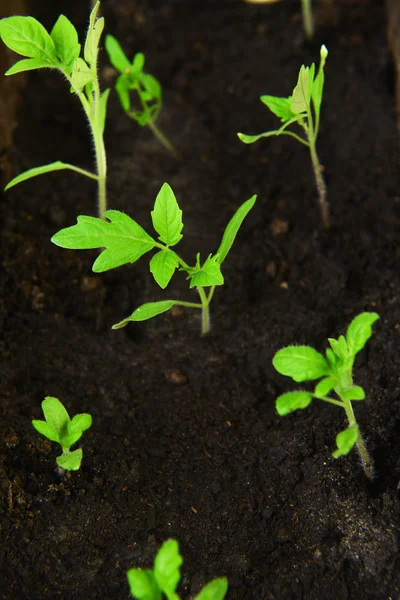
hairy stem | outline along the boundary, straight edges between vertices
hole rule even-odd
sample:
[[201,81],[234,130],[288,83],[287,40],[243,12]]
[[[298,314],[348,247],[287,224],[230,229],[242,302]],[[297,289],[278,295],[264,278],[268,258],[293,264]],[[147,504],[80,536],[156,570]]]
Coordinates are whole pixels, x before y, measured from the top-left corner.
[[149,120],[148,123],[149,126],[155,136],[166,149],[177,158],[179,159],[183,158],[181,156],[170,141],[168,139],[156,125],[154,121]]
[[210,328],[209,303],[209,299],[208,299],[204,290],[202,287],[197,287],[198,292],[201,300],[202,306],[202,327],[201,332],[202,336],[209,334]]
[[303,26],[306,37],[310,41],[313,37],[314,29],[312,9],[311,4],[311,0],[301,0],[302,4],[302,12]]
[[323,176],[322,171],[322,167],[319,161],[315,146],[315,142],[310,136],[310,145],[309,143],[311,157],[319,199],[321,214],[322,221],[325,228],[329,228],[330,224],[329,206],[327,198],[327,190],[325,182]]
[[[363,469],[366,475],[370,479],[372,479],[373,475],[374,466],[373,461],[368,452],[364,441],[358,427],[358,435],[356,445],[361,461]],[[353,409],[350,401],[343,399],[344,407],[349,422],[349,426],[357,425]]]

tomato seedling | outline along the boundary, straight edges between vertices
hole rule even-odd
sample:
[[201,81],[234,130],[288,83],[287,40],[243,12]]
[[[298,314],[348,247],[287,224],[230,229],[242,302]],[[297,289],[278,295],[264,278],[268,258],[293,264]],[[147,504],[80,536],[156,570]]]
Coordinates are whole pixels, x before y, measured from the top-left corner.
[[[115,87],[121,106],[126,114],[141,126],[148,126],[156,137],[167,150],[177,157],[179,156],[173,145],[157,126],[156,121],[162,108],[162,89],[158,80],[153,76],[143,71],[145,57],[143,53],[137,52],[130,63],[117,39],[111,35],[105,35],[105,46],[111,63],[120,74],[116,80]],[[140,104],[140,108],[132,106],[131,92],[136,92]]]
[[55,442],[61,445],[62,449],[62,455],[56,458],[56,462],[60,469],[67,470],[77,470],[80,468],[83,454],[81,449],[71,451],[70,447],[76,443],[81,437],[84,431],[90,428],[92,424],[92,419],[91,415],[85,413],[76,415],[71,420],[66,409],[60,401],[54,397],[46,397],[42,403],[42,409],[46,420],[33,420],[32,424],[35,429],[51,441]]
[[93,264],[93,272],[103,272],[120,266],[124,264],[136,262],[140,257],[153,249],[158,251],[150,260],[150,270],[156,282],[162,289],[166,288],[177,269],[186,273],[190,289],[196,288],[200,298],[200,303],[172,300],[146,303],[139,307],[128,317],[113,326],[113,329],[119,329],[131,321],[144,321],[169,310],[176,305],[197,308],[202,310],[202,335],[207,334],[210,329],[209,306],[216,286],[223,285],[224,281],[221,266],[229,252],[241,224],[255,203],[256,195],[241,205],[226,227],[220,246],[214,255],[210,254],[203,263],[198,252],[195,263],[192,267],[187,263],[172,249],[183,237],[181,232],[183,228],[182,214],[172,189],[165,182],[157,196],[151,215],[153,226],[158,235],[158,242],[154,239],[136,222],[124,213],[114,210],[108,210],[103,214],[109,221],[87,216],[79,216],[76,225],[61,230],[52,237],[52,242],[61,247],[71,249],[88,249],[101,248],[102,251]]
[[[273,359],[273,365],[280,374],[290,377],[296,382],[310,381],[320,379],[313,392],[303,391],[294,391],[283,394],[277,398],[276,407],[279,415],[284,416],[298,409],[303,409],[309,406],[313,398],[339,406],[344,409],[348,422],[348,428],[338,434],[336,438],[337,449],[331,454],[335,458],[348,454],[356,445],[364,471],[368,477],[373,478],[373,462],[367,450],[357,424],[352,405],[352,401],[365,400],[365,393],[362,387],[353,384],[353,367],[356,354],[363,349],[372,334],[372,324],[379,319],[378,314],[366,312],[355,317],[348,327],[346,336],[341,335],[337,340],[333,338],[328,339],[331,347],[326,350],[326,358],[310,346],[290,346],[277,352]],[[339,399],[327,395],[334,391]]]
[[104,26],[104,18],[96,18],[101,3],[97,2],[92,10],[82,58],[78,34],[73,24],[64,15],[60,16],[49,34],[41,23],[31,16],[12,16],[0,20],[0,36],[7,47],[25,57],[14,65],[6,72],[7,76],[26,71],[44,68],[56,69],[64,76],[70,85],[70,91],[78,97],[89,122],[93,138],[97,165],[97,173],[92,173],[77,166],[59,161],[27,170],[10,181],[6,187],[6,190],[23,181],[42,174],[65,169],[72,170],[97,181],[98,185],[98,210],[100,217],[107,208],[106,185],[107,164],[103,137],[109,89],[101,93],[100,88],[97,67],[99,48],[99,42]]
[[[169,600],[181,600],[176,591],[177,587],[181,578],[180,569],[183,559],[179,551],[179,545],[177,541],[173,539],[169,539],[162,544],[155,557],[153,569],[130,569],[127,573],[127,577],[131,595],[135,600],[160,600],[165,597]],[[224,600],[228,587],[228,582],[226,577],[214,579],[205,586],[195,598],[194,600]]]
[[[264,95],[260,99],[269,109],[273,113],[280,119],[283,124],[279,129],[256,135],[237,134],[240,140],[248,145],[262,138],[281,135],[289,135],[309,148],[318,192],[323,225],[328,228],[330,223],[326,184],[323,177],[321,165],[316,150],[316,144],[320,122],[320,111],[323,93],[324,79],[324,67],[328,52],[325,46],[321,46],[319,71],[315,77],[315,63],[308,67],[302,66],[299,73],[297,84],[291,96],[287,98]],[[291,124],[298,124],[304,130],[304,137],[287,129]]]

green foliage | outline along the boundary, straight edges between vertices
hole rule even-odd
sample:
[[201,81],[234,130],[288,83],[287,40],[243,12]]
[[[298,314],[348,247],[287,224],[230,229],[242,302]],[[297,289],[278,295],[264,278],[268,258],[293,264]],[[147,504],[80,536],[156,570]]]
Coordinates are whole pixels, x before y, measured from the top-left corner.
[[[183,221],[181,211],[171,187],[165,182],[157,196],[151,215],[153,226],[158,236],[158,241],[152,237],[136,222],[127,215],[118,211],[110,210],[104,213],[107,221],[87,216],[79,216],[76,225],[63,229],[53,236],[52,242],[64,248],[75,249],[87,249],[98,248],[103,249],[93,264],[93,271],[102,272],[118,267],[124,264],[136,262],[140,257],[152,250],[157,250],[150,262],[150,271],[159,286],[165,290],[177,268],[186,273],[190,289],[196,288],[200,296],[201,304],[175,300],[147,303],[139,307],[129,317],[113,326],[116,330],[131,321],[143,321],[167,311],[175,305],[189,306],[203,309],[203,315],[208,313],[208,306],[213,294],[215,286],[223,285],[224,279],[221,271],[221,267],[247,214],[255,204],[256,195],[242,204],[227,225],[219,248],[214,255],[210,254],[203,263],[198,252],[194,266],[190,266],[172,249],[182,238]],[[203,334],[208,332],[208,323],[203,321]],[[204,292],[204,288],[211,288],[207,296]]]
[[25,58],[20,60],[7,71],[5,75],[11,75],[30,70],[45,68],[56,69],[66,78],[70,85],[71,92],[77,95],[89,121],[93,134],[98,170],[97,175],[61,161],[56,161],[49,164],[31,169],[19,175],[8,183],[6,190],[23,181],[42,174],[63,169],[69,169],[99,181],[99,213],[102,214],[106,208],[106,194],[105,190],[106,166],[103,136],[108,95],[109,89],[100,94],[97,70],[97,60],[100,38],[104,25],[104,18],[96,18],[100,5],[98,1],[92,11],[84,48],[84,58],[80,57],[81,47],[75,27],[64,15],[60,15],[49,34],[42,24],[31,16],[12,16],[0,20],[0,35],[5,45]]
[[82,435],[92,424],[92,419],[91,415],[85,413],[76,415],[71,420],[63,404],[56,397],[46,397],[42,403],[42,409],[45,417],[45,421],[39,420],[33,420],[32,424],[37,431],[49,439],[61,445],[63,454],[56,459],[58,466],[65,470],[79,470],[82,459],[82,449],[70,451],[70,447],[76,443]]
[[[172,538],[163,543],[155,558],[153,569],[130,569],[127,573],[127,577],[131,595],[137,600],[161,600],[165,597],[169,600],[180,600],[178,595],[176,589],[180,580],[180,568],[183,562],[183,559],[179,552],[179,546],[177,541]],[[213,580],[206,585],[200,593],[196,596],[195,600],[223,600],[227,591],[228,583],[226,578],[219,578]]]
[[[362,387],[353,385],[353,365],[356,354],[363,349],[372,334],[372,325],[380,317],[375,313],[364,312],[354,318],[347,329],[346,337],[342,335],[337,339],[329,338],[330,347],[326,352],[326,359],[318,352],[309,346],[290,346],[277,352],[273,359],[273,365],[279,373],[290,377],[296,382],[301,382],[320,379],[313,392],[299,391],[289,392],[278,397],[276,407],[279,415],[284,416],[296,410],[306,408],[311,402],[315,398],[340,406],[345,410],[350,426],[336,437],[337,449],[332,453],[335,458],[348,454],[356,444],[365,469],[368,475],[372,472],[372,463],[367,452],[356,422],[351,402],[363,400],[366,395]],[[333,390],[338,398],[328,396]]]

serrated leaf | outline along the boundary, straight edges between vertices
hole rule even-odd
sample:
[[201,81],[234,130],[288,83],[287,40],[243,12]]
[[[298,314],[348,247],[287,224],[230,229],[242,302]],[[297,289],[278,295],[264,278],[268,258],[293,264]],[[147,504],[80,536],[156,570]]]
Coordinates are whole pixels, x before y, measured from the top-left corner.
[[168,246],[175,246],[183,237],[181,233],[183,228],[182,213],[176,200],[174,193],[168,183],[164,183],[161,188],[158,194],[151,214],[153,226],[156,231],[159,235],[159,240]]
[[224,232],[221,243],[216,254],[218,263],[221,265],[228,254],[238,232],[243,222],[247,215],[253,207],[256,201],[257,196],[255,195],[241,205],[229,222]]
[[32,17],[16,16],[12,16],[0,20],[0,35],[4,43],[12,50],[23,56],[45,60],[55,64],[55,66],[60,66],[59,62],[57,58],[53,41],[51,37],[42,24]]
[[276,97],[268,95],[263,95],[260,99],[269,109],[269,110],[284,122],[285,122],[295,116],[291,109],[291,105],[292,97],[285,98],[281,97]]
[[372,325],[379,319],[379,315],[376,313],[368,312],[364,312],[353,319],[348,328],[346,335],[348,349],[350,356],[355,356],[365,345],[372,334]]
[[6,191],[17,184],[34,177],[54,171],[62,170],[67,169],[72,170],[76,170],[75,166],[59,161],[55,161],[55,162],[45,165],[27,170],[14,178],[6,185],[5,190]]
[[148,320],[171,309],[177,302],[173,300],[165,300],[162,301],[146,303],[137,308],[131,315],[118,323],[112,326],[112,329],[120,329],[126,326],[130,322],[138,322]]
[[357,401],[364,400],[365,398],[365,393],[362,387],[360,386],[353,386],[343,392],[340,392],[340,397],[346,400],[353,401]]
[[162,289],[166,288],[179,264],[177,255],[173,252],[165,251],[162,250],[153,256],[150,262],[150,270],[153,275],[155,280]]
[[63,468],[64,470],[73,471],[79,470],[82,460],[83,454],[82,449],[79,449],[57,457],[56,461],[59,467]]
[[107,109],[107,104],[109,96],[111,90],[112,89],[108,88],[101,94],[100,99],[99,109],[100,111],[100,130],[102,134],[104,133],[106,117]]
[[117,93],[122,107],[125,112],[129,112],[131,104],[129,91],[130,87],[129,81],[126,75],[122,75],[117,78],[117,80],[115,85],[115,89]]
[[301,409],[308,407],[312,400],[312,396],[310,393],[303,391],[292,391],[284,394],[278,397],[276,401],[276,410],[280,416],[285,416],[290,413],[295,411]]
[[180,579],[180,567],[183,561],[182,557],[179,552],[179,546],[177,540],[170,539],[163,543],[156,556],[154,563],[154,573],[155,579],[160,589],[166,594],[168,598],[174,593]]
[[56,397],[46,397],[41,405],[46,421],[58,436],[59,440],[62,440],[67,431],[68,423],[71,421],[67,411],[61,402]]
[[316,387],[315,386],[314,394],[319,398],[326,396],[334,389],[338,382],[337,378],[333,377],[326,377],[318,383]]
[[11,68],[6,71],[5,75],[7,76],[27,71],[32,70],[43,68],[58,68],[58,66],[53,63],[43,59],[31,58],[23,59],[14,64]]
[[214,256],[210,255],[202,266],[195,267],[188,270],[184,269],[189,273],[187,278],[190,282],[189,285],[190,289],[197,287],[206,287],[222,285],[224,284],[224,278],[221,271],[217,255]]
[[334,369],[337,363],[337,358],[334,352],[329,348],[325,351],[327,361],[331,369]]
[[228,581],[226,577],[221,578],[217,578],[208,583],[201,591],[196,597],[195,600],[222,600],[224,599],[228,589]]
[[107,34],[105,38],[105,47],[108,54],[109,59],[114,68],[123,74],[130,71],[131,65],[122,48],[118,41],[113,35]]
[[337,449],[332,454],[333,458],[338,458],[341,456],[347,455],[352,449],[356,443],[358,438],[358,429],[357,425],[354,425],[339,433],[336,437],[336,441]]
[[158,600],[161,598],[161,594],[153,573],[151,570],[131,569],[127,573],[127,577],[131,595],[137,600]]
[[310,68],[303,65],[300,70],[297,84],[293,91],[290,107],[291,111],[296,115],[307,111],[309,106],[312,88],[314,68],[314,65]]
[[35,429],[41,434],[51,441],[56,442],[61,444],[61,442],[57,432],[53,428],[50,424],[45,421],[39,420],[32,420],[32,424]]
[[291,377],[294,381],[299,382],[310,380],[314,380],[324,376],[330,374],[330,370],[328,365],[323,356],[313,348],[308,346],[290,346],[277,352],[273,359],[273,364],[276,370],[283,375]]
[[94,80],[94,74],[87,64],[82,58],[78,58],[74,63],[71,75],[71,79],[72,91],[78,91]]
[[118,211],[108,210],[103,214],[109,221],[98,218],[85,216],[79,216],[76,225],[63,229],[52,237],[51,241],[60,247],[72,249],[82,249],[105,248],[93,265],[93,272],[103,272],[121,265],[134,262],[154,247],[155,241],[145,232],[143,228],[127,215]]
[[96,61],[98,50],[99,43],[102,32],[104,28],[104,18],[97,18],[97,14],[100,6],[100,2],[98,1],[93,8],[90,17],[89,26],[85,42],[84,53],[84,57],[87,62],[92,66]]
[[74,62],[79,56],[81,47],[78,40],[78,34],[73,24],[64,15],[60,15],[53,28],[50,35],[54,43],[56,55],[69,74],[71,72]]

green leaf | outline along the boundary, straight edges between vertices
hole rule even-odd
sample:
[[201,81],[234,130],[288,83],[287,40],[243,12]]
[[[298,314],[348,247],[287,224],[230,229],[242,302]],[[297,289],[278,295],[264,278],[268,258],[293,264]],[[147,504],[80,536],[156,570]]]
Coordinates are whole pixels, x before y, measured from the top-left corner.
[[290,107],[291,111],[296,115],[305,112],[309,107],[312,88],[314,73],[314,63],[310,68],[303,65],[300,70],[297,84],[293,91]]
[[148,100],[152,99],[161,100],[162,93],[161,86],[155,77],[151,76],[153,75],[143,73],[140,79],[141,83],[150,94],[151,96]]
[[74,445],[81,437],[83,432],[81,431],[77,431],[75,432],[70,434],[66,433],[63,437],[61,441],[62,448],[64,453],[67,453],[72,445]]
[[83,414],[78,414],[74,416],[68,425],[68,434],[72,434],[79,431],[82,432],[90,428],[92,424],[92,415],[85,413],[81,413]]
[[353,386],[343,392],[340,392],[340,397],[346,400],[352,401],[353,400],[364,400],[365,398],[365,393],[362,387],[358,386]]
[[318,398],[322,398],[326,396],[334,389],[338,382],[337,378],[333,377],[326,377],[319,382],[315,388],[314,393]]
[[196,597],[195,600],[222,600],[224,599],[228,589],[228,581],[226,577],[218,578],[213,580],[206,585]]
[[82,58],[78,58],[75,62],[72,70],[71,77],[72,91],[79,91],[89,83],[94,80],[94,75],[90,68]]
[[144,65],[145,61],[145,57],[143,53],[139,52],[137,53],[136,53],[133,59],[131,67],[131,72],[132,74],[137,76],[138,75],[142,72]]
[[45,418],[47,422],[58,436],[59,440],[62,440],[67,431],[68,424],[70,420],[68,413],[62,403],[56,397],[46,397],[41,405]]
[[56,461],[59,467],[63,468],[64,470],[73,471],[79,470],[82,461],[83,453],[81,448],[63,455],[57,457]]
[[346,339],[345,340],[344,336],[340,336],[338,340],[336,340],[333,338],[328,338],[328,340],[334,353],[342,360],[345,361],[349,356]]
[[179,264],[177,255],[173,252],[165,251],[162,250],[153,256],[150,262],[150,270],[153,275],[155,280],[162,289],[166,288]]
[[135,322],[144,321],[150,319],[171,309],[175,304],[180,303],[173,300],[165,300],[163,301],[146,303],[137,308],[131,315],[118,323],[112,326],[112,329],[120,329],[127,325],[131,321]]
[[339,433],[336,437],[336,441],[337,449],[332,454],[333,458],[338,458],[341,456],[347,455],[352,449],[356,443],[358,438],[358,429],[357,425],[354,425]]
[[314,106],[314,109],[317,117],[317,121],[319,120],[320,112],[320,108],[322,100],[324,83],[324,67],[326,59],[328,52],[325,46],[321,46],[320,55],[321,58],[318,73],[314,81],[312,88],[312,95],[311,95]]
[[276,410],[280,416],[284,416],[299,409],[303,409],[309,406],[312,400],[312,396],[310,393],[303,391],[292,391],[284,394],[278,397],[276,401]]
[[182,564],[183,560],[179,552],[179,546],[177,541],[173,539],[170,539],[163,543],[156,556],[154,563],[154,573],[155,579],[161,591],[165,593],[169,599],[174,597],[174,593],[180,579],[180,567]]
[[221,266],[229,252],[237,234],[243,222],[247,215],[253,207],[256,201],[257,196],[255,195],[240,206],[229,222],[225,229],[220,246],[219,247],[216,254],[217,258],[217,261]]
[[154,205],[154,209],[151,213],[152,220],[154,228],[159,235],[159,240],[169,246],[175,246],[183,237],[181,233],[183,228],[182,213],[177,202],[174,194],[168,183],[164,183],[161,188],[158,194]]
[[250,144],[255,142],[261,139],[262,138],[271,137],[277,135],[278,135],[278,130],[274,130],[272,131],[266,132],[261,134],[253,135],[249,135],[241,133],[237,133],[237,135],[240,140],[241,141],[246,144]]
[[97,18],[97,14],[100,6],[100,2],[98,1],[91,12],[89,26],[85,42],[84,53],[84,57],[86,62],[93,66],[96,63],[99,43],[102,32],[104,28],[104,18]]
[[64,15],[60,15],[55,24],[50,34],[55,46],[55,52],[62,64],[70,74],[74,63],[79,56],[81,47],[78,40],[78,34],[73,24]]
[[131,596],[137,600],[161,600],[161,594],[153,573],[151,570],[131,569],[127,572],[127,577]]
[[72,170],[76,170],[75,166],[59,161],[55,161],[55,162],[45,165],[38,167],[33,168],[26,171],[14,178],[6,185],[5,190],[6,191],[17,184],[34,177],[54,171],[62,170],[67,169]]
[[59,67],[60,65],[56,55],[55,47],[52,39],[42,24],[32,17],[14,16],[5,18],[0,21],[0,35],[4,43],[12,50],[23,56],[40,59],[50,62]]
[[117,93],[122,107],[125,112],[129,112],[131,104],[129,91],[130,87],[129,81],[127,75],[122,75],[117,78],[117,80],[115,85],[115,89]]
[[336,367],[337,362],[337,358],[338,358],[333,351],[329,348],[328,348],[325,353],[326,354],[326,358],[329,365],[332,370]]
[[289,346],[277,352],[273,359],[273,364],[276,370],[283,375],[291,377],[294,381],[299,382],[310,380],[314,380],[324,376],[330,374],[330,370],[328,365],[323,356],[313,348],[308,346]]
[[58,66],[53,63],[43,59],[31,58],[27,59],[23,59],[14,64],[11,68],[6,71],[5,75],[7,76],[27,71],[32,70],[43,68],[58,68]]
[[130,71],[131,65],[122,48],[118,41],[113,35],[107,34],[105,38],[105,47],[109,57],[109,59],[114,68],[123,74]]
[[106,116],[107,110],[107,104],[111,88],[108,88],[101,94],[100,99],[99,109],[100,111],[100,130],[102,134],[104,133]]
[[260,99],[269,109],[269,110],[284,122],[294,117],[295,116],[291,109],[291,104],[292,98],[290,97],[288,98],[276,97],[268,95],[263,95]]
[[350,355],[353,356],[357,354],[365,345],[372,334],[372,325],[379,319],[379,315],[376,313],[368,312],[364,312],[353,319],[348,328],[346,335],[348,350]]
[[39,420],[32,420],[32,425],[39,433],[43,435],[51,441],[61,444],[61,441],[58,434],[50,424],[45,421]]
[[105,248],[93,265],[93,272],[103,272],[128,263],[133,263],[154,247],[155,241],[145,232],[143,228],[134,221],[127,215],[118,211],[108,210],[103,214],[110,222],[95,217],[79,216],[76,225],[63,229],[54,235],[50,240],[55,244],[61,247],[71,249],[82,249]]
[[[193,268],[185,269],[188,273],[187,279],[190,280],[189,288],[191,289],[195,287],[206,287],[222,285],[224,284],[224,278],[221,271],[217,255],[214,256],[210,255],[202,266],[199,264]],[[199,254],[197,259],[199,263]]]

